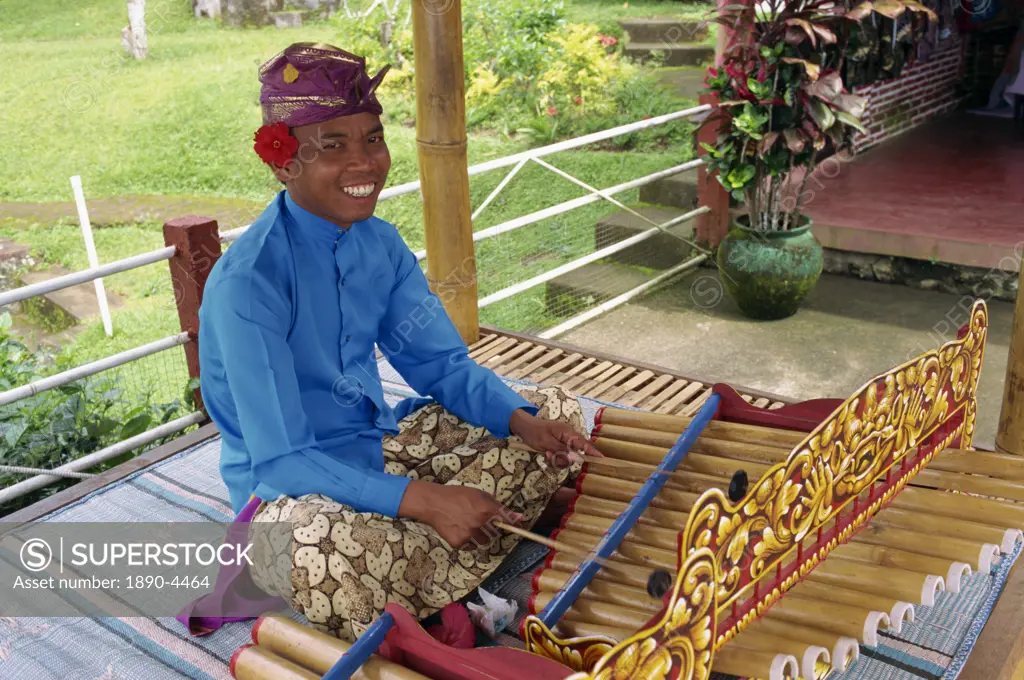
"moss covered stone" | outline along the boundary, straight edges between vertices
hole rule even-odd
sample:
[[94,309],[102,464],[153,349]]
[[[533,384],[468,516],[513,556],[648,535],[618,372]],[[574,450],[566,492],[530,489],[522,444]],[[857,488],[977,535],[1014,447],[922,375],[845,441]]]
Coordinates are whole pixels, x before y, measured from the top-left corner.
[[42,329],[49,333],[56,333],[72,327],[79,321],[72,314],[57,304],[43,296],[37,296],[25,300],[19,303],[19,309],[21,316],[34,326]]

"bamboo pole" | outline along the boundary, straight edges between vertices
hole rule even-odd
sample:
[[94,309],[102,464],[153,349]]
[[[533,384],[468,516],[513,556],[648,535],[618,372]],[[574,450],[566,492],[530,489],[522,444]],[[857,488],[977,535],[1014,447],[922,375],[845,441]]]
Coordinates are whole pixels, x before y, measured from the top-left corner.
[[[633,608],[605,602],[584,597],[579,597],[565,613],[563,617],[565,621],[575,621],[635,631],[647,624],[653,616],[652,613]],[[548,605],[554,597],[556,593],[548,592],[538,592],[530,601],[531,613],[540,614]]]
[[806,680],[812,680],[818,676],[816,670],[819,664],[828,665],[831,657],[829,650],[825,647],[810,645],[786,638],[756,632],[750,633],[748,628],[728,644],[724,649],[738,648],[787,654],[796,658],[800,664],[800,677]]
[[975,570],[984,574],[990,573],[993,560],[999,555],[999,546],[978,541],[955,538],[892,527],[872,521],[851,539],[853,543],[861,543],[910,551],[919,554],[967,563]]
[[[252,637],[258,650],[289,663],[311,672],[312,676],[318,679],[329,671],[350,648],[350,644],[278,614],[262,616],[253,626]],[[429,680],[422,674],[373,654],[352,677],[353,680]],[[253,665],[266,659],[252,659]],[[267,679],[278,680],[277,676],[269,675]]]
[[[624,570],[622,566],[612,563],[605,559],[597,557],[591,550],[551,539],[503,522],[496,521],[492,523],[498,528],[545,546],[553,550],[565,553],[584,560],[591,560],[603,567],[613,571]],[[594,541],[595,545],[599,542],[599,538]]]
[[[613,605],[617,605],[649,612],[653,615],[659,613],[663,607],[662,600],[656,600],[639,587],[612,581],[600,580],[593,580],[581,594],[584,598],[603,601]],[[571,576],[571,572],[547,568],[536,574],[535,581],[538,592],[556,593],[565,586]]]
[[563,619],[556,625],[555,632],[564,638],[601,636],[609,638],[616,642],[624,640],[634,634],[634,630],[622,628],[618,628],[583,622],[569,621]]
[[746,677],[759,677],[771,680],[782,680],[786,678],[796,678],[799,674],[799,664],[796,658],[790,655],[756,650],[749,650],[736,645],[729,645],[718,651],[712,661],[712,670],[721,673]]
[[229,665],[231,675],[238,680],[318,680],[318,675],[292,662],[282,658],[256,645],[245,645],[236,651],[232,657]]
[[412,2],[415,68],[416,127],[427,258],[427,276],[431,289],[437,294],[464,341],[470,345],[479,339],[476,272],[469,193],[464,91],[464,71],[461,14],[461,0],[445,0],[441,2]]
[[998,451],[1018,455],[1024,455],[1024,293],[1020,292],[1024,285],[1024,265],[1021,265],[1021,285],[1018,289],[1014,319],[1011,335],[1008,361],[1004,384],[1004,393],[995,444]]
[[762,632],[772,635],[826,647],[830,652],[832,668],[840,672],[844,671],[847,665],[859,657],[860,649],[859,644],[856,638],[835,634],[816,626],[810,627],[776,620],[772,620],[762,617],[751,624],[740,633],[740,637],[747,632]]
[[862,644],[874,647],[878,645],[878,628],[889,628],[889,618],[887,613],[876,611],[861,607],[803,598],[788,593],[763,614],[769,619],[818,628],[838,635],[857,638]]

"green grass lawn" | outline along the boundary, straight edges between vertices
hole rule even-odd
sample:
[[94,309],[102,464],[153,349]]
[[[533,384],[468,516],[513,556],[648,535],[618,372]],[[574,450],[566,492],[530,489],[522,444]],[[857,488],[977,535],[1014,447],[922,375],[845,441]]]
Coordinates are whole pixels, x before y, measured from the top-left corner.
[[[165,12],[166,20],[153,19],[149,36],[149,57],[141,63],[124,57],[120,44],[120,29],[125,20],[109,1],[86,0],[57,8],[57,0],[5,0],[0,19],[0,63],[21,64],[27,48],[32,52],[31,67],[8,68],[0,84],[0,127],[17,131],[16,140],[0,146],[0,166],[7,168],[0,189],[0,200],[69,201],[69,176],[81,175],[91,197],[131,194],[182,194],[242,197],[266,201],[279,189],[252,150],[252,136],[260,124],[256,71],[259,64],[294,41],[321,41],[344,44],[338,29],[325,25],[279,30],[267,29],[226,30],[211,21],[189,19],[188,2],[165,0],[150,5]],[[413,130],[385,117],[393,157],[392,184],[417,178]],[[524,145],[497,135],[474,135],[468,148],[471,163],[512,153]],[[50,39],[44,50],[27,41],[43,37]],[[44,21],[32,22],[33,16],[46,16]]]
[[[85,38],[119,37],[121,27],[127,24],[127,12],[125,3],[113,0],[77,0],[70,2],[63,0],[5,0],[0,7],[0,37],[4,42],[18,40],[61,40]],[[191,3],[187,0],[149,0],[146,9],[146,17],[150,32],[180,31],[192,26]]]

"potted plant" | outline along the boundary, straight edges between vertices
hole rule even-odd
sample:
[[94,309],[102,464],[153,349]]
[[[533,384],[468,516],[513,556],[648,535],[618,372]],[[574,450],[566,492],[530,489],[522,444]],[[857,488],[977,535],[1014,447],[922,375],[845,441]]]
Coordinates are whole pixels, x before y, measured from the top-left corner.
[[704,143],[705,160],[732,197],[743,204],[743,215],[736,219],[718,250],[717,258],[723,286],[745,315],[759,319],[780,319],[794,314],[820,277],[823,259],[821,247],[811,232],[811,220],[804,214],[806,182],[818,162],[849,147],[856,132],[866,132],[860,121],[865,107],[865,98],[848,92],[842,78],[849,29],[874,11],[893,19],[908,11],[935,17],[932,11],[912,0],[884,0],[848,6],[841,0],[767,0],[758,5],[731,4],[717,9],[713,20],[732,32],[732,42],[719,69],[709,69],[704,92],[717,96],[715,110],[704,124],[714,121],[720,128],[715,144]]

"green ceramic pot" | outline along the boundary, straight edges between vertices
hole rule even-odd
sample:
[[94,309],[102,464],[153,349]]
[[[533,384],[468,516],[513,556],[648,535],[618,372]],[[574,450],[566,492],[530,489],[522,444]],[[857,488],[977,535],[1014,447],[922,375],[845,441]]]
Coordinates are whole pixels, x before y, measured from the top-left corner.
[[746,317],[762,320],[775,320],[793,315],[816,284],[821,274],[823,263],[823,250],[811,231],[811,220],[805,217],[797,228],[782,232],[760,232],[749,229],[747,216],[743,216],[736,221],[719,247],[717,257],[720,278],[726,290]]

